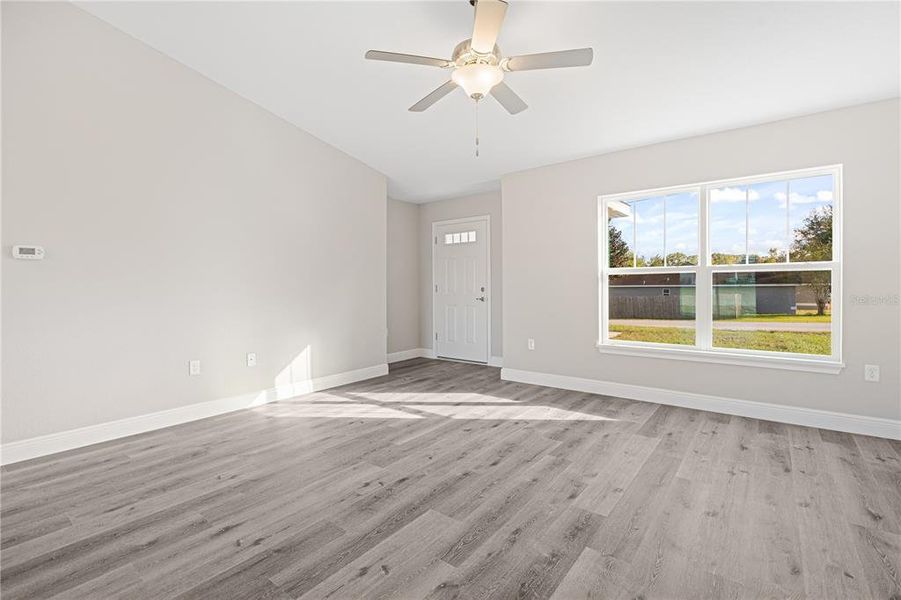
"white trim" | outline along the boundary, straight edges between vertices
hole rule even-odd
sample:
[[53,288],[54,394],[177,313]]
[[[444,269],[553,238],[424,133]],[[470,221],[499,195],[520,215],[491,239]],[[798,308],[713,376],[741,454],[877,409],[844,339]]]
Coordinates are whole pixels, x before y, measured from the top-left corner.
[[428,349],[422,348],[415,348],[407,350],[390,353],[387,356],[387,363],[390,364],[416,358],[427,357]]
[[[842,236],[843,224],[842,195],[843,191],[842,164],[836,164],[747,177],[710,181],[625,193],[598,195],[598,350],[605,352],[650,357],[700,361],[837,374],[842,369],[843,293]],[[786,247],[787,263],[754,263],[730,265],[712,265],[711,259],[708,222],[710,202],[709,193],[712,188],[733,185],[751,185],[772,181],[781,181],[827,174],[833,177],[833,255],[831,261],[790,263],[790,247]],[[719,272],[746,272],[765,271],[796,272],[822,270],[831,272],[831,356],[818,356],[750,350],[730,349],[724,352],[713,346],[713,322],[710,292],[713,288],[713,274]],[[653,196],[664,196],[687,191],[698,193],[698,252],[699,264],[686,266],[639,267],[609,268],[608,216],[607,206],[613,202],[621,202]],[[621,341],[609,337],[609,277],[613,275],[677,273],[695,273],[695,344],[688,348],[675,348],[671,345]],[[786,207],[787,223],[790,208]],[[637,233],[633,222],[633,236]],[[748,240],[746,231],[746,256]],[[746,219],[746,230],[750,226]]]
[[751,176],[693,182],[678,185],[625,192],[620,192],[600,195],[606,199],[624,201],[642,198],[646,196],[668,195],[692,190],[702,185],[711,185],[719,187],[726,187],[732,185],[754,185],[769,182],[815,175],[831,170],[839,170],[844,166],[840,163],[783,171]]
[[890,419],[751,401],[613,382],[506,368],[501,369],[502,380],[630,399],[706,411],[798,425],[901,440],[901,420]]
[[[414,349],[387,354],[389,364],[415,358],[422,358],[451,361],[452,362],[465,362],[469,363],[472,361],[459,361],[456,359],[437,357],[433,349],[429,348],[418,348]],[[503,367],[503,356],[490,356],[486,366],[493,367]],[[473,363],[476,364],[483,364],[481,363]]]
[[[387,354],[387,362],[390,364],[415,358],[423,358],[454,361],[458,359],[453,359],[437,357],[433,349],[429,348],[416,348]],[[503,356],[490,356],[487,365],[493,367],[501,367],[503,363]],[[462,361],[466,363],[471,361]]]
[[[421,357],[422,358],[452,362],[457,362],[469,364],[485,364],[490,367],[503,367],[503,356],[490,356],[487,363],[474,362],[466,360],[441,357],[436,356],[434,349],[428,348],[419,348],[411,350],[389,354],[389,363]],[[402,356],[394,360],[395,355]]]
[[388,373],[387,363],[316,378],[274,388],[214,400],[56,433],[3,444],[0,448],[0,464],[5,465],[159,429],[238,410],[256,407],[271,402],[381,376]]
[[622,193],[604,194],[598,197],[610,201],[625,202],[631,200],[642,199],[648,196],[665,196],[687,192],[696,192],[699,185],[697,182],[687,184],[657,188]]
[[[637,342],[623,342],[617,343],[615,339],[603,344],[597,344],[598,351],[604,353],[651,358],[657,358],[754,367],[769,368],[830,374],[839,374],[844,367],[844,363],[818,358],[813,355],[788,354],[785,356],[778,356],[774,353],[764,353],[757,351],[743,351],[736,349],[728,352],[719,350],[703,350],[691,347],[680,348],[669,345]],[[810,358],[800,358],[803,356],[810,356]]]
[[489,214],[467,217],[435,221],[431,223],[430,255],[431,275],[431,285],[430,292],[432,299],[432,315],[431,340],[433,344],[431,355],[426,358],[436,358],[434,347],[436,328],[436,313],[435,290],[437,284],[435,262],[436,257],[435,250],[437,243],[437,226],[476,222],[485,222],[486,226],[486,288],[487,304],[486,322],[487,326],[486,337],[486,355],[491,361],[492,338],[491,340],[493,290],[491,282],[491,223]]

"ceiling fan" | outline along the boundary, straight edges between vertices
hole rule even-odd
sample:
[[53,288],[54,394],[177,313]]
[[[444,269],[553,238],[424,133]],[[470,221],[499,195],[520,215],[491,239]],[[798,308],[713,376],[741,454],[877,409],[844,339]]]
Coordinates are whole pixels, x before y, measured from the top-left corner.
[[462,87],[467,95],[477,102],[489,93],[511,114],[518,114],[529,106],[503,81],[505,73],[541,69],[583,66],[591,65],[593,57],[593,48],[586,48],[509,57],[503,57],[496,43],[507,8],[506,0],[469,0],[476,7],[472,37],[459,43],[455,48],[450,60],[422,56],[372,50],[366,52],[365,59],[417,64],[452,70],[451,79],[408,108],[413,112],[422,112],[458,87]]

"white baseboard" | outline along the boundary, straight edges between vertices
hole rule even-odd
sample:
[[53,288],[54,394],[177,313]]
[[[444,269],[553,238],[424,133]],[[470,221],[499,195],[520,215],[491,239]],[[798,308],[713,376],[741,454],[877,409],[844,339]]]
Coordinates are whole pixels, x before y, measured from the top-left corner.
[[[433,349],[429,348],[417,348],[408,350],[391,353],[387,355],[387,360],[388,364],[415,358],[425,358],[436,359],[437,357]],[[490,356],[486,365],[496,367],[501,367],[503,363],[503,356]]]
[[511,381],[623,398],[772,421],[893,439],[901,439],[901,420],[872,417],[805,408],[780,405],[634,385],[515,369],[502,368],[501,379]]
[[369,367],[311,379],[273,388],[147,414],[4,444],[0,447],[0,464],[9,464],[167,427],[229,412],[249,408],[276,401],[384,375],[389,371],[386,363]]
[[427,351],[429,350],[422,348],[415,348],[407,350],[390,353],[387,356],[387,361],[389,364],[402,361],[416,358],[425,357]]

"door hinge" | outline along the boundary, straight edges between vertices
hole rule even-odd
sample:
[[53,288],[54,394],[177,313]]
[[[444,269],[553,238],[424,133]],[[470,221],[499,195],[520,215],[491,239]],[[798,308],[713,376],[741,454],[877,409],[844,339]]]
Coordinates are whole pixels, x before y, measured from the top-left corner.
[[438,284],[435,284],[434,286],[434,290],[437,294],[438,290]]
[[436,235],[434,239],[434,244],[437,245],[438,238]]
[[439,333],[435,332],[435,339],[437,342],[438,338],[438,334]]

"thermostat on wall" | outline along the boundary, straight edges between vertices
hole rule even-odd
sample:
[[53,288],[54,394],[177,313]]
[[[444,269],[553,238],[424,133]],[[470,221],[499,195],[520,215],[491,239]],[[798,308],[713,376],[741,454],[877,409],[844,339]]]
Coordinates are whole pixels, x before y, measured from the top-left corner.
[[12,248],[12,256],[17,259],[34,260],[40,260],[44,258],[44,250],[42,246],[24,245],[14,245]]

